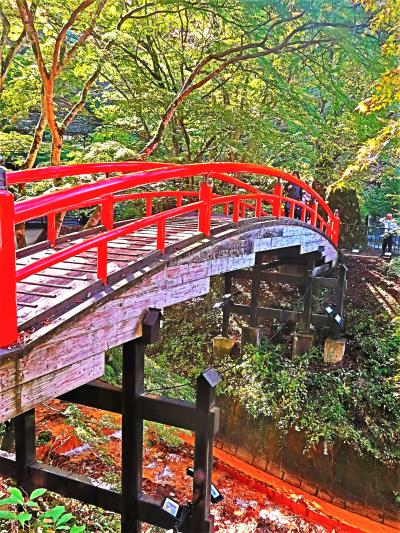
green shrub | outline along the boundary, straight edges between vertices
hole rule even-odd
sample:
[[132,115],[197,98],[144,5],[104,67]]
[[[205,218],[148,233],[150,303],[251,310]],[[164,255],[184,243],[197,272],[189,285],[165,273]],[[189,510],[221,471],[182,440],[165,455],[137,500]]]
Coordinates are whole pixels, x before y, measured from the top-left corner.
[[247,347],[242,362],[226,381],[225,392],[239,398],[243,406],[255,417],[262,415],[272,417],[283,432],[293,429],[304,431],[309,448],[322,442],[329,447],[339,440],[349,444],[359,452],[369,452],[377,458],[390,463],[398,462],[400,458],[400,412],[398,408],[400,395],[400,334],[393,323],[387,323],[384,333],[377,325],[372,317],[367,318],[361,313],[354,312],[350,318],[352,325],[348,342],[352,356],[340,367],[323,364],[321,349],[314,348],[303,356],[291,359],[284,356],[279,347],[264,342],[258,350],[251,346]]
[[36,489],[28,496],[24,496],[21,490],[15,487],[11,487],[7,490],[8,496],[0,500],[0,507],[6,506],[10,509],[4,510],[0,510],[0,528],[2,523],[7,523],[7,530],[0,531],[10,531],[10,528],[16,528],[15,531],[38,532],[68,531],[71,533],[79,533],[86,531],[86,527],[74,524],[75,518],[72,513],[67,513],[65,506],[55,506],[47,510],[42,510],[37,500],[47,493],[46,489]]

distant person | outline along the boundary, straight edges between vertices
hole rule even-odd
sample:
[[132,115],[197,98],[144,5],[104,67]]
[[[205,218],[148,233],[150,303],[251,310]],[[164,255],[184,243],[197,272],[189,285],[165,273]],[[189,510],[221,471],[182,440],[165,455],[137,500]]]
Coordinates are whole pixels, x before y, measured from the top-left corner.
[[[295,184],[289,184],[286,190],[286,196],[294,200],[300,201],[302,200],[303,190],[299,185]],[[300,205],[295,205],[294,212],[294,218],[300,220],[302,215],[302,209]],[[284,209],[286,217],[289,217],[291,209],[291,202],[287,201]],[[298,171],[294,171],[293,175],[300,180],[300,175]]]
[[381,257],[383,257],[386,252],[386,250],[390,253],[392,253],[393,238],[395,233],[399,227],[397,223],[393,218],[393,214],[389,213],[384,217],[380,219],[379,218],[379,222],[383,224],[384,230],[382,241],[382,250]]

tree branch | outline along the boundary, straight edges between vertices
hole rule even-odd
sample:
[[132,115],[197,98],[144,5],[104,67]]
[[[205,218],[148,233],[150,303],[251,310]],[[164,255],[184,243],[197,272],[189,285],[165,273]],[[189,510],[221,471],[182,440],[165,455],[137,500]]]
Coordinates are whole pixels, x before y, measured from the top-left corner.
[[43,57],[37,32],[35,26],[34,22],[32,9],[28,7],[26,0],[16,0],[17,5],[23,25],[29,40],[31,44],[31,47],[37,63],[40,75],[43,81],[48,79],[49,75],[45,65]]
[[68,20],[63,26],[58,34],[54,44],[52,65],[51,72],[53,77],[56,77],[60,69],[59,66],[59,62],[61,49],[65,42],[67,32],[73,25],[81,13],[86,10],[86,8],[93,4],[95,0],[84,0],[71,14]]
[[93,15],[88,27],[81,33],[76,42],[69,50],[64,56],[63,58],[58,61],[57,66],[57,74],[65,67],[74,56],[79,48],[84,44],[88,37],[92,34],[96,21],[104,7],[107,1],[108,0],[100,0],[100,1],[94,14]]
[[83,87],[81,92],[79,101],[76,103],[74,105],[64,119],[59,129],[61,135],[63,135],[68,127],[72,122],[77,115],[83,108],[86,102],[87,97],[90,90],[92,86],[98,77],[101,71],[101,64],[96,69],[94,73],[88,78]]

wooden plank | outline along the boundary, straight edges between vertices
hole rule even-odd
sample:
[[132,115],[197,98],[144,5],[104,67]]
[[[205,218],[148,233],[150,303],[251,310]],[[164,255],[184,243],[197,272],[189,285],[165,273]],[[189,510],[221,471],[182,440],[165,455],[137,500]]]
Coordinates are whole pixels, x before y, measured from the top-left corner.
[[13,388],[5,390],[2,389],[0,393],[0,421],[2,422],[32,408],[36,405],[75,388],[94,379],[101,377],[104,373],[104,352],[82,360],[62,368],[55,372],[46,374],[36,379],[26,382],[22,382],[23,376],[16,374],[16,380],[20,380],[19,384]]

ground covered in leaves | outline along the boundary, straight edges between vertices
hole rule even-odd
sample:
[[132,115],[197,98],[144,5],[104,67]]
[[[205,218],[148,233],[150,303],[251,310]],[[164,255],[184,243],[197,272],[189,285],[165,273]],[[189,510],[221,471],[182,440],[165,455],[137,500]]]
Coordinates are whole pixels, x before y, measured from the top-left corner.
[[[38,459],[73,472],[83,474],[115,488],[119,488],[121,458],[120,453],[121,434],[120,429],[120,416],[89,408],[77,408],[56,400],[37,409]],[[287,508],[274,504],[252,480],[215,460],[213,481],[224,495],[224,501],[211,507],[215,520],[215,531],[236,533],[259,532],[293,532],[324,533],[325,529],[291,513]],[[193,448],[168,430],[161,431],[158,426],[152,425],[145,429],[144,474],[144,492],[161,497],[168,495],[183,503],[191,500],[191,478],[186,475],[186,468],[193,465]],[[87,531],[94,533],[119,531],[119,516],[69,500],[63,503],[76,516],[79,523],[86,524]],[[61,498],[47,494],[47,505],[51,505],[53,499],[59,505]],[[144,525],[144,533],[156,533],[156,528]],[[1,488],[5,491],[6,483],[2,479]]]

